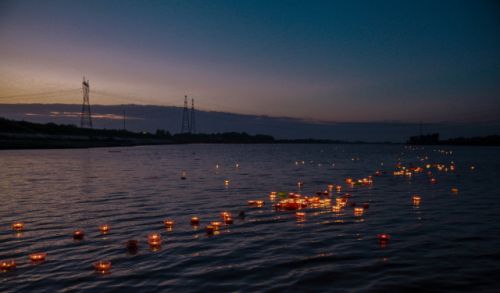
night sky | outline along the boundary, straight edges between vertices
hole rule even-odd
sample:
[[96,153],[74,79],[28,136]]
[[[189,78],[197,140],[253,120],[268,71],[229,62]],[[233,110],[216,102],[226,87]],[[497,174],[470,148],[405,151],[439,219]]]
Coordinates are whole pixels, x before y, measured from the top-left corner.
[[80,88],[83,74],[91,81],[91,104],[128,104],[181,105],[184,94],[194,98],[199,109],[344,122],[400,121],[405,122],[479,122],[499,120],[500,106],[500,5],[498,1],[268,1],[0,1],[0,103],[81,103],[81,93],[64,94]]

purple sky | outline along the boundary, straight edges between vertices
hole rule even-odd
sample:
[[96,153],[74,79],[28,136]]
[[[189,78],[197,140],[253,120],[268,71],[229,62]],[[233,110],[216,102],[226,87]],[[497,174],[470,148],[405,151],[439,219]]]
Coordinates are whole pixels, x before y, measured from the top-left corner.
[[343,122],[390,121],[417,122],[480,122],[497,120],[500,112],[500,6],[493,1],[296,1],[20,1],[0,2],[0,103],[60,103],[77,104],[81,102],[81,94],[78,90],[83,74],[91,81],[91,104],[145,104],[181,106],[184,94],[194,97],[199,109]]

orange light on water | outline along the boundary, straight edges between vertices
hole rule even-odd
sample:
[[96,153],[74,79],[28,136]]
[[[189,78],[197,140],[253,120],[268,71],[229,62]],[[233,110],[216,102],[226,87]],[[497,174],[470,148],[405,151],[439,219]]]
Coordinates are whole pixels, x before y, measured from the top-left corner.
[[155,232],[148,234],[148,242],[150,246],[155,247],[160,246],[162,242],[162,239],[160,234]]
[[224,211],[226,212],[223,212],[220,214],[223,221],[224,220],[227,218],[232,218],[232,216],[230,212]]
[[332,212],[338,213],[341,212],[342,208],[341,206],[337,205],[336,205],[332,207]]
[[305,219],[306,215],[306,213],[304,212],[296,212],[296,218],[301,219]]
[[172,229],[174,225],[175,222],[174,221],[170,219],[166,219],[165,221],[164,219],[164,224],[167,229]]
[[228,179],[224,180],[224,185],[227,186],[229,185],[230,181],[231,180],[226,180]]
[[107,234],[109,232],[110,228],[111,227],[107,224],[102,224],[104,225],[100,225],[99,229],[102,234]]
[[416,206],[420,205],[421,201],[421,197],[418,195],[414,195],[412,198],[413,205]]
[[452,189],[451,187],[451,192],[456,194],[457,193],[459,192],[458,188],[454,187]]
[[93,265],[95,270],[100,273],[105,274],[103,273],[107,273],[110,271],[111,267],[112,266],[110,261],[105,261],[105,260],[103,261],[95,262]]
[[210,227],[211,225],[214,229],[215,230],[219,230],[220,226],[222,225],[221,222],[217,221],[214,221],[210,223]]
[[383,233],[379,234],[378,233],[377,237],[380,243],[388,243],[390,239],[391,238],[389,234]]
[[42,252],[38,252],[40,253],[33,253],[29,255],[29,259],[33,262],[41,262],[45,261],[47,254]]
[[200,219],[197,217],[192,217],[190,223],[192,224],[190,225],[197,226],[198,226],[200,222]]
[[15,231],[23,231],[25,226],[24,223],[20,222],[16,222],[12,224],[12,229]]
[[362,207],[355,207],[354,210],[354,215],[357,216],[362,216],[364,212],[364,208]]
[[224,221],[226,225],[230,225],[233,224],[233,219],[229,217],[230,218],[225,218]]
[[75,230],[73,233],[73,238],[76,240],[81,240],[83,239],[85,234],[83,230]]
[[0,270],[3,271],[7,271],[14,270],[16,268],[16,264],[15,260],[2,260],[4,261],[0,261]]

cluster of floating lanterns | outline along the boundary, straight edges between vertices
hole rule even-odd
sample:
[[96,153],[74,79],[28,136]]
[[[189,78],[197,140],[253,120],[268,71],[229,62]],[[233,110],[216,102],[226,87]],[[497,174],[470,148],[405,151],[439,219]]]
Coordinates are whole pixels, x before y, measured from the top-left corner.
[[[306,213],[303,209],[309,209],[330,208],[332,212],[337,214],[342,212],[348,205],[353,207],[353,212],[355,217],[362,217],[369,207],[368,202],[358,206],[355,202],[349,202],[350,193],[341,194],[343,187],[339,185],[328,184],[326,190],[318,192],[313,196],[304,196],[299,193],[289,192],[291,193],[271,191],[269,197],[276,211],[294,211],[297,222],[304,222],[306,219]],[[395,166],[397,170],[393,172],[393,176],[411,176],[416,173],[422,173],[427,168],[430,182],[433,184],[437,182],[436,178],[432,177],[432,173],[429,169],[433,167],[442,172],[455,171],[455,166],[453,162],[448,166],[441,164],[426,164],[425,167],[406,167],[399,163]],[[213,221],[204,227],[208,236],[219,234],[219,231],[222,225],[232,225],[234,222],[231,212],[225,211],[220,214],[222,221]],[[352,188],[356,186],[373,186],[373,180],[372,175],[364,178],[358,179],[346,178],[345,183]],[[161,248],[162,242],[162,237],[160,233],[156,232],[148,233],[147,241],[151,249],[155,251]],[[102,274],[109,273],[112,266],[111,262],[106,260],[102,260],[92,264],[95,271]],[[4,260],[0,262],[0,271],[6,272],[16,269],[16,260]],[[39,263],[46,260],[47,253],[43,252],[29,253],[29,260],[34,263]],[[126,241],[125,246],[128,252],[132,253],[136,253],[139,247],[139,241],[134,239]],[[386,247],[392,237],[388,234],[382,233],[376,235],[381,247]],[[250,208],[262,208],[265,204],[264,200],[250,200],[246,202]],[[85,234],[83,230],[78,229],[73,232],[73,239],[78,240],[84,240]],[[163,222],[167,231],[172,231],[176,222],[171,219],[165,219]],[[17,232],[22,232],[25,228],[24,223],[20,222],[12,223],[12,229]],[[422,200],[420,195],[414,195],[411,197],[413,206],[418,207]],[[190,225],[197,228],[201,222],[199,217],[193,216],[190,220]],[[103,224],[99,226],[99,231],[103,234],[109,233],[111,227],[107,224]],[[339,195],[335,198],[332,205],[331,195],[335,192]],[[374,175],[379,176],[386,173],[385,171],[376,171]],[[300,180],[296,183],[299,189],[305,184]],[[457,187],[452,187],[451,192],[455,194],[459,192]],[[226,188],[231,182],[227,179],[223,181]],[[186,174],[183,170],[181,179],[186,179]],[[296,161],[296,165],[306,163],[303,161]],[[475,170],[475,166],[470,166],[470,170]],[[428,156],[420,160],[422,161],[427,160]],[[237,169],[240,164],[236,164]],[[220,166],[216,164],[216,169]]]

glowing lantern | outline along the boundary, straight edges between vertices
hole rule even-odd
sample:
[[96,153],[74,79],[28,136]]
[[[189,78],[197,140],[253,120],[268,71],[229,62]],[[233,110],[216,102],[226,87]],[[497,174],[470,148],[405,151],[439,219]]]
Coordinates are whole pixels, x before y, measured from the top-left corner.
[[12,229],[16,231],[23,231],[24,229],[24,223],[20,222],[17,222],[12,224]]
[[355,207],[354,210],[354,215],[357,216],[362,216],[364,212],[364,209],[361,207]]
[[389,234],[383,233],[382,234],[378,234],[377,237],[379,241],[381,244],[385,244],[389,242],[390,238],[391,238]]
[[155,233],[150,233],[148,236],[148,242],[150,246],[155,247],[160,246],[162,242],[161,235],[158,233],[153,232]]
[[341,192],[342,188],[342,186],[338,185],[337,187],[336,185],[336,190],[337,192]]
[[214,229],[215,230],[219,230],[220,226],[221,226],[221,222],[215,221],[214,221],[210,223],[210,227],[211,225]]
[[456,194],[456,192],[457,194],[459,190],[457,189],[459,188],[454,187],[452,189],[451,187],[451,192]]
[[39,253],[33,253],[29,255],[29,259],[33,262],[43,262],[46,258],[46,253],[41,252]]
[[191,225],[196,226],[198,226],[200,222],[199,218],[197,217],[192,217],[191,220]]
[[250,200],[249,202],[248,200],[248,204],[253,207],[258,207],[260,208],[264,206],[264,201],[262,200]]
[[353,184],[353,179],[351,178],[346,178],[345,180],[346,184]]
[[224,221],[226,225],[229,225],[233,224],[233,219],[229,217],[227,218],[225,218]]
[[437,183],[437,179],[435,178],[431,178],[430,181],[431,184],[433,184]]
[[165,221],[164,219],[164,224],[167,229],[172,229],[174,225],[174,221],[170,219],[166,219]]
[[182,171],[181,176],[181,180],[185,180],[187,177],[187,175],[185,171]]
[[475,170],[475,166],[471,165],[473,166],[470,166],[470,170],[473,171]]
[[271,192],[269,196],[270,198],[270,200],[274,201],[275,200],[277,196],[277,192],[273,192],[275,191]]
[[93,265],[96,271],[100,273],[104,274],[109,272],[111,268],[111,262],[109,261],[98,261],[100,262],[95,262]]
[[82,240],[84,237],[84,231],[82,230],[75,230],[73,233],[73,238],[76,240]]
[[222,220],[225,220],[227,218],[232,218],[232,216],[230,212],[224,211],[226,212],[222,212],[221,215]]
[[102,234],[107,234],[109,232],[110,226],[106,224],[102,224],[104,225],[100,225],[99,229]]
[[336,205],[332,207],[332,211],[336,213],[337,213],[341,212],[342,208],[341,206],[337,205]]
[[422,198],[418,195],[414,195],[412,198],[413,205],[416,206],[420,205],[421,199]]
[[15,260],[4,260],[0,262],[0,270],[3,271],[8,271],[12,270],[16,268],[16,264]]
[[306,215],[306,213],[304,212],[296,212],[296,218],[301,219],[305,219]]
[[226,179],[225,181],[224,179],[224,185],[227,186],[229,185],[230,181]]

